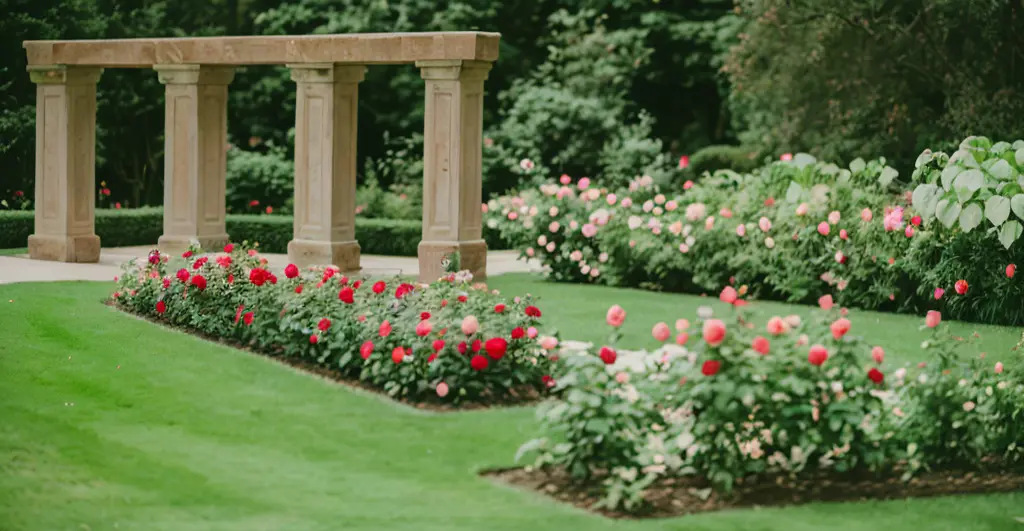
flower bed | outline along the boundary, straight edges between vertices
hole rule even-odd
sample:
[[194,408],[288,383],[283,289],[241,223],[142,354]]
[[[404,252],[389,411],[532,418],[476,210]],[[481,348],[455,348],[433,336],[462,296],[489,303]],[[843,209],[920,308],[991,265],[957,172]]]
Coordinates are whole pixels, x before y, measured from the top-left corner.
[[199,249],[187,250],[180,268],[169,268],[170,258],[154,250],[147,260],[134,260],[125,265],[112,300],[119,308],[177,327],[227,341],[300,365],[317,367],[322,372],[377,389],[394,398],[418,404],[464,405],[527,402],[537,399],[549,386],[551,363],[542,344],[550,349],[558,342],[553,338],[538,338],[541,314],[529,296],[508,300],[483,285],[474,285],[468,272],[451,273],[431,285],[415,285],[398,280],[351,280],[332,268],[301,271],[291,264],[278,276],[254,250],[230,244],[221,253],[201,254]]
[[[696,293],[716,292],[724,286],[746,287],[760,298],[808,303],[825,294],[833,294],[839,302],[850,307],[918,313],[934,308],[958,320],[1015,325],[1024,324],[1024,284],[1015,278],[1016,264],[1024,262],[1024,245],[1011,245],[1021,223],[1009,217],[1024,216],[1024,201],[1019,181],[1024,164],[1004,142],[986,149],[987,141],[970,138],[953,158],[928,153],[914,177],[929,184],[919,187],[915,203],[910,186],[896,180],[897,173],[881,159],[867,162],[858,159],[844,169],[803,154],[772,163],[748,175],[723,170],[696,183],[688,181],[680,186],[657,185],[651,177],[640,177],[623,189],[601,188],[585,178],[574,181],[568,176],[515,195],[498,198],[486,205],[487,224],[528,256],[544,262],[553,279]],[[952,224],[961,208],[947,198],[958,194],[955,182],[940,175],[983,176],[960,193],[964,223]],[[992,230],[981,230],[981,204],[990,204]],[[965,160],[979,166],[964,171]]]
[[[535,455],[535,463],[527,469],[500,472],[498,476],[520,484],[543,488],[555,485],[556,496],[612,514],[675,514],[774,501],[785,502],[959,492],[963,477],[965,491],[1024,489],[1024,377],[983,355],[965,358],[968,341],[950,336],[937,312],[929,312],[924,325],[932,334],[921,346],[930,362],[911,367],[896,367],[886,360],[885,349],[855,336],[855,326],[828,296],[821,299],[821,313],[805,321],[796,316],[777,316],[757,325],[748,319],[737,291],[727,288],[720,297],[736,306],[731,316],[713,316],[709,307],[700,309],[693,323],[681,318],[672,331],[667,323],[658,323],[651,332],[658,341],[676,340],[655,352],[619,353],[613,344],[562,352],[555,387],[558,395],[541,406],[537,414],[548,436],[525,443],[516,456]],[[607,322],[615,328],[626,318],[622,308],[612,307]]]

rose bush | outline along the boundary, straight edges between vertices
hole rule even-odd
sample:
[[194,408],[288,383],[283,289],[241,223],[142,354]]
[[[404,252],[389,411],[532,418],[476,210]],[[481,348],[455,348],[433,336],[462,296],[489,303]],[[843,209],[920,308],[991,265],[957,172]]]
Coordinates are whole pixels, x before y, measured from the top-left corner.
[[[584,178],[575,182],[568,176],[521,193],[494,199],[486,205],[487,223],[527,256],[542,261],[554,279],[706,294],[730,284],[763,298],[806,303],[832,292],[840,304],[854,307],[918,313],[936,308],[956,319],[1004,324],[1024,324],[1024,307],[1008,304],[1008,299],[990,296],[996,288],[1024,295],[1006,272],[1009,265],[1024,262],[1024,247],[1002,248],[996,234],[968,233],[928,222],[912,203],[912,193],[896,180],[897,172],[880,159],[873,161],[854,160],[846,169],[800,153],[742,175],[726,169],[668,190],[641,176],[622,189],[604,189]],[[983,284],[984,289],[958,295],[953,288],[958,280]],[[936,288],[949,295],[935,298]]]
[[609,344],[578,347],[563,344],[556,387],[561,392],[537,411],[547,435],[522,445],[517,460],[532,454],[538,467],[563,466],[580,481],[600,479],[604,508],[638,510],[643,506],[645,489],[661,478],[691,476],[706,478],[717,490],[730,491],[737,482],[779,475],[797,478],[826,473],[901,474],[905,480],[922,470],[955,467],[962,469],[1014,466],[1024,462],[1024,377],[980,356],[964,362],[964,342],[949,335],[936,311],[925,320],[933,335],[922,346],[924,357],[938,361],[907,368],[886,361],[885,349],[856,336],[856,326],[830,298],[821,298],[822,311],[807,321],[795,316],[778,316],[758,325],[749,320],[741,298],[730,316],[713,316],[710,308],[701,308],[692,323],[682,318],[677,324],[678,340],[653,352],[621,352],[609,360],[606,352],[615,350],[614,336]]
[[[416,285],[397,280],[350,279],[331,267],[302,270],[291,264],[279,275],[267,268],[267,262],[253,249],[230,244],[220,253],[202,254],[198,248],[186,251],[179,267],[169,268],[170,258],[154,250],[147,261],[134,260],[125,265],[112,299],[120,308],[213,337],[235,341],[267,354],[311,362],[385,391],[388,395],[412,401],[485,402],[527,400],[548,389],[552,362],[537,337],[542,313],[529,296],[508,299],[473,282],[469,272],[449,273],[431,285]],[[558,340],[551,339],[546,344],[550,350]]]

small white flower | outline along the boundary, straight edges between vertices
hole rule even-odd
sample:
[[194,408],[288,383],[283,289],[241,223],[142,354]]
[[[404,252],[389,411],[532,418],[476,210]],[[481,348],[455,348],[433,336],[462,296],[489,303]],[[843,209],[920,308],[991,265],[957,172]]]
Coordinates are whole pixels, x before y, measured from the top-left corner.
[[843,392],[843,386],[842,382],[834,381],[831,384],[831,389],[834,394],[839,394]]
[[702,306],[697,309],[697,313],[700,318],[705,319],[710,319],[713,315],[713,311],[711,307],[707,306]]
[[920,384],[924,384],[926,383],[928,379],[926,374],[923,373],[918,376],[917,380]]
[[969,412],[975,409],[976,405],[973,401],[968,401],[963,404],[963,407],[964,411]]

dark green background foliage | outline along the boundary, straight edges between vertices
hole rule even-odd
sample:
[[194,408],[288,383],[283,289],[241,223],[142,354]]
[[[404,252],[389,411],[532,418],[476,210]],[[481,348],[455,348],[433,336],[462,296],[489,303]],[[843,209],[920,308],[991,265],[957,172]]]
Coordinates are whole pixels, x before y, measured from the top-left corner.
[[[96,234],[100,237],[102,246],[110,247],[154,244],[163,232],[163,208],[149,207],[129,210],[96,210]],[[397,256],[416,256],[422,230],[420,220],[356,218],[356,236],[363,254],[371,254]],[[277,216],[229,214],[226,221],[227,231],[233,241],[259,242],[262,252],[287,253],[287,244],[293,237],[293,219],[289,216]],[[33,233],[34,215],[33,211],[0,211],[0,249],[25,247],[28,236]],[[484,237],[490,249],[506,249],[509,245],[502,241],[497,231],[484,227]]]

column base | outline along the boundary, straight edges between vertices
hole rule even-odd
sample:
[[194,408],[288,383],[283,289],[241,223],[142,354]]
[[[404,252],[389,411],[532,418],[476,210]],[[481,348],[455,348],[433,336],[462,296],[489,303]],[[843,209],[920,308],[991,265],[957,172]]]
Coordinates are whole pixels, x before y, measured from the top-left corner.
[[95,234],[74,236],[56,236],[32,234],[28,238],[29,257],[34,259],[78,263],[95,263],[99,261],[101,245],[99,237]]
[[195,242],[198,242],[204,252],[212,253],[222,251],[224,246],[230,242],[230,237],[226,234],[199,236],[186,236],[164,235],[160,236],[158,240],[158,248],[161,252],[172,256],[181,254]]
[[474,277],[474,281],[484,281],[486,277],[487,247],[486,242],[482,240],[453,242],[439,241],[421,241],[418,246],[419,270],[418,281],[426,283],[431,283],[436,281],[446,273],[442,262],[445,257],[458,251],[460,259],[460,269],[470,271]]
[[333,265],[339,268],[341,272],[351,274],[361,271],[360,258],[361,249],[357,241],[339,242],[330,242],[310,240],[293,240],[288,243],[288,256],[290,261],[300,267]]

